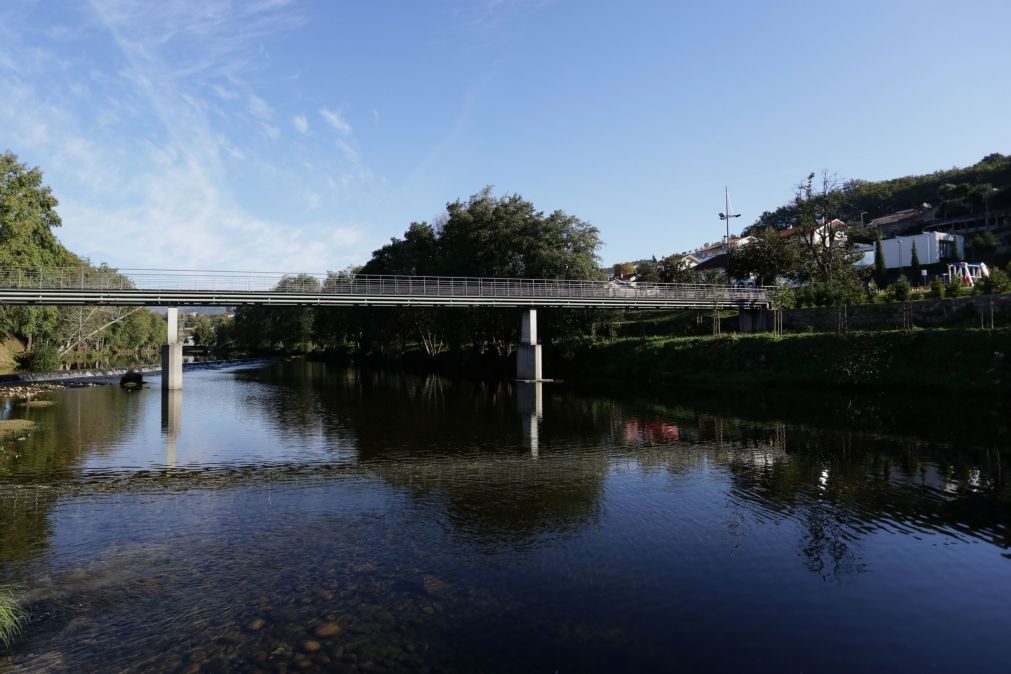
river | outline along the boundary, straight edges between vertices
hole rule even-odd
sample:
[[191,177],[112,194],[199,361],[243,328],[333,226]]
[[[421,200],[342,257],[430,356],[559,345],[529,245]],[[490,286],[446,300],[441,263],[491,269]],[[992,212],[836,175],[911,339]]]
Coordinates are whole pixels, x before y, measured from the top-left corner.
[[185,390],[163,399],[157,383],[132,394],[115,386],[45,393],[52,403],[27,407],[7,398],[1,416],[33,420],[37,429],[0,440],[0,581],[27,605],[31,617],[10,653],[0,656],[0,671],[336,672],[941,671],[1011,671],[1011,498],[1007,401],[840,396],[825,393],[640,391],[456,380],[292,362],[186,373]]

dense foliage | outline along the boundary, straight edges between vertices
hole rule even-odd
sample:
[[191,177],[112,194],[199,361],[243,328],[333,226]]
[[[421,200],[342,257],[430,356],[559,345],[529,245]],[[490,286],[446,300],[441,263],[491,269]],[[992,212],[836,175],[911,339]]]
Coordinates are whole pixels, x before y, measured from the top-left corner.
[[[100,307],[0,306],[0,332],[21,340],[28,350],[20,359],[23,366],[38,370],[53,369],[74,352],[103,352],[129,350],[135,352],[165,340],[164,319],[147,309]],[[50,187],[44,184],[41,170],[21,164],[13,153],[0,153],[0,268],[70,267],[85,270],[95,269],[63,246],[53,232],[62,222],[56,210],[58,202]],[[114,274],[114,270],[102,266],[103,271]]]
[[[423,275],[563,279],[602,279],[597,252],[600,242],[597,228],[560,210],[546,215],[517,194],[497,197],[487,188],[466,200],[448,203],[445,215],[434,225],[424,222],[411,222],[404,235],[375,251],[369,261],[359,269],[331,273],[321,282],[325,286],[351,274],[425,276]],[[480,308],[309,308],[242,307],[237,312],[233,327],[224,333],[237,347],[254,350],[307,351],[345,348],[361,354],[398,355],[416,346],[432,358],[449,351],[503,356],[512,352],[518,340],[519,319],[515,311]],[[573,330],[592,331],[609,318],[608,312],[553,311],[541,318],[542,333],[547,339]],[[320,284],[315,278],[292,278],[283,283]]]

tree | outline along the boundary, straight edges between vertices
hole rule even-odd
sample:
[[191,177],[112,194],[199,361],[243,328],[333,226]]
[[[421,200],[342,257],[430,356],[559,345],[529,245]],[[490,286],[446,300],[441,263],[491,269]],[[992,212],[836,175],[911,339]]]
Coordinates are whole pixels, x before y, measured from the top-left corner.
[[204,346],[213,346],[215,343],[215,326],[209,317],[205,315],[199,315],[196,320],[192,330],[192,335],[195,343]]
[[635,264],[631,262],[625,262],[621,263],[616,263],[613,267],[613,276],[622,278],[629,277],[635,274],[636,268]]
[[874,279],[878,287],[885,287],[887,279],[887,268],[880,233],[877,233],[875,243],[874,274],[873,272]]
[[842,195],[835,177],[823,171],[819,189],[814,187],[815,173],[809,174],[806,180],[797,186],[794,201],[797,214],[796,226],[799,230],[801,271],[812,281],[831,285],[836,275],[851,276],[855,274],[853,265],[861,256],[852,239],[855,234],[861,233],[859,228],[848,225],[836,217],[842,200]]
[[659,281],[666,283],[697,283],[701,282],[700,276],[698,272],[691,264],[687,256],[675,254],[662,258],[658,263],[658,271]]
[[983,278],[978,286],[980,292],[987,295],[998,294],[1011,291],[1011,280],[1008,275],[1002,270],[998,268],[991,269],[989,275]]
[[77,263],[76,257],[60,244],[52,230],[63,224],[56,210],[58,202],[50,187],[43,184],[41,171],[38,167],[30,168],[19,162],[13,153],[6,152],[0,155],[0,260],[4,265],[19,266],[59,266]]
[[661,281],[659,264],[655,256],[648,260],[640,261],[636,266],[635,272],[637,281],[649,283],[657,283]]
[[980,260],[990,259],[996,253],[999,243],[994,233],[989,231],[976,234],[969,242],[967,257]]
[[915,240],[913,240],[911,246],[911,257],[910,264],[912,277],[915,283],[919,283],[921,276],[921,266]]
[[536,210],[532,203],[515,194],[501,197],[494,197],[489,186],[465,202],[457,201],[447,204],[447,218],[438,235],[440,273],[451,275],[557,279],[592,279],[601,278],[597,251],[601,245],[597,228],[575,217],[558,210],[548,215]]
[[391,243],[373,252],[372,259],[360,270],[365,274],[379,274],[421,276],[434,274],[437,268],[438,242],[434,228],[427,223],[412,222],[406,231],[403,239],[392,238]]
[[780,236],[772,227],[766,227],[752,233],[754,240],[744,245],[737,246],[732,249],[728,269],[729,275],[739,279],[755,274],[759,285],[772,285],[781,277],[797,273],[798,254],[796,249],[787,238]]
[[[78,263],[77,258],[61,245],[52,230],[62,224],[56,209],[58,202],[50,187],[43,184],[43,176],[39,167],[31,168],[19,162],[13,153],[5,152],[0,155],[0,264],[13,267],[63,266]],[[60,323],[59,310],[54,307],[21,306],[0,308],[0,325],[7,331],[25,338],[29,350],[33,349],[36,339],[55,339],[55,331]]]
[[900,274],[894,283],[890,286],[889,291],[891,298],[895,301],[908,301],[911,291],[910,283],[904,274]]

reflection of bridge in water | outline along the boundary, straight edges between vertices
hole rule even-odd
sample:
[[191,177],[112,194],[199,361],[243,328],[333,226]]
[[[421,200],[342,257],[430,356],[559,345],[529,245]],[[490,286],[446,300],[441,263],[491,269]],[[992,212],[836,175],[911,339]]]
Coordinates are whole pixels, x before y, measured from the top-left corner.
[[178,306],[239,306],[243,305],[345,307],[393,306],[438,307],[494,307],[523,309],[521,342],[517,351],[517,379],[542,380],[541,351],[537,338],[536,308],[658,309],[737,309],[747,314],[749,324],[758,328],[762,311],[772,305],[769,288],[742,288],[697,284],[651,283],[627,284],[588,280],[368,275],[156,270],[115,270],[76,268],[38,268],[0,267],[0,305],[48,305],[169,306],[167,343],[163,349],[163,389],[174,389],[182,387],[182,350],[178,340]]

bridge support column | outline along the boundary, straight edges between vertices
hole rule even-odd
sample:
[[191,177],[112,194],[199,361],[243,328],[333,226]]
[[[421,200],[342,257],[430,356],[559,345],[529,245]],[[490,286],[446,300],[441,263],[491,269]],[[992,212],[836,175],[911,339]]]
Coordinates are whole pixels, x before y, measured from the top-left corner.
[[517,379],[521,381],[542,381],[542,355],[541,346],[537,341],[537,313],[534,308],[522,311],[521,340],[517,350]]
[[162,376],[162,391],[182,390],[182,366],[183,360],[182,345],[178,337],[178,308],[170,307],[167,312],[167,343],[162,346],[161,354]]
[[739,321],[738,330],[742,333],[746,333],[767,332],[771,329],[768,311],[763,309],[741,309],[739,312]]

